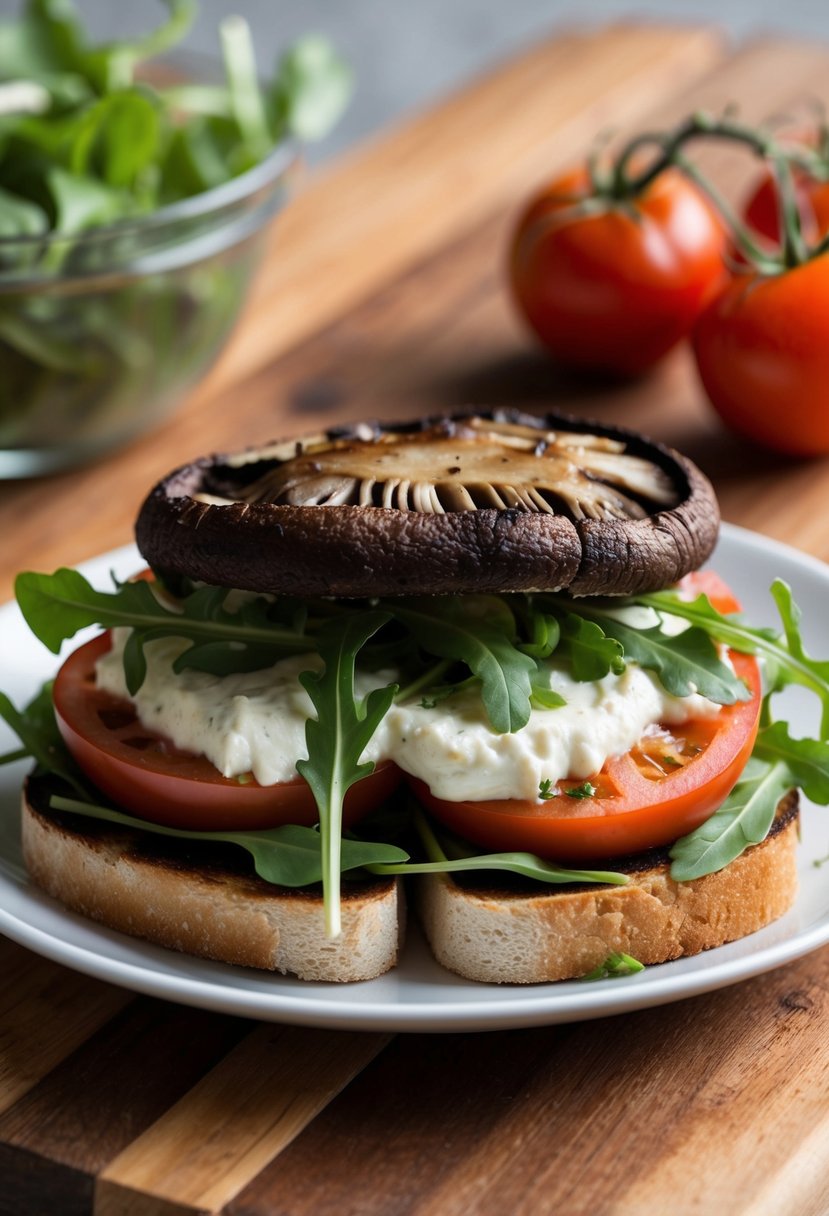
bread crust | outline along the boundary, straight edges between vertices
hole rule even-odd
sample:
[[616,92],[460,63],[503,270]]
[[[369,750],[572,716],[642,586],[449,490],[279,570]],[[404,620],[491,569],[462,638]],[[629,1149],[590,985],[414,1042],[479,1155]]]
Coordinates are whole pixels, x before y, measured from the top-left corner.
[[668,856],[630,871],[630,883],[624,887],[582,887],[535,894],[491,887],[463,887],[446,874],[428,875],[418,889],[418,912],[434,955],[442,965],[465,978],[490,983],[526,984],[579,978],[601,964],[611,952],[622,951],[649,965],[699,953],[753,933],[783,915],[791,906],[797,894],[796,860],[798,803],[796,791],[781,799],[772,832],[761,844],[751,847],[722,871],[682,884],[671,879]]
[[[237,965],[277,971],[313,981],[351,982],[376,978],[397,963],[406,917],[400,880],[385,879],[343,888],[341,937],[331,942],[324,934],[321,896],[315,891],[282,889],[231,866],[190,860],[164,848],[147,848],[143,834],[47,811],[28,783],[22,798],[23,857],[33,882],[68,908],[116,930],[188,954]],[[609,867],[628,870],[630,881],[626,887],[510,888],[475,883],[462,885],[447,874],[421,876],[415,885],[419,916],[436,961],[464,978],[487,983],[529,984],[579,978],[601,964],[612,951],[624,951],[648,965],[696,954],[753,933],[786,913],[797,895],[798,794],[792,792],[781,800],[771,834],[721,871],[684,884],[671,879],[668,855]]]
[[142,834],[88,820],[56,814],[35,806],[29,781],[22,798],[22,839],[24,860],[32,880],[48,894],[72,910],[119,931],[188,954],[232,964],[293,974],[311,981],[351,982],[375,978],[393,967],[398,959],[404,924],[402,893],[399,880],[383,879],[343,887],[341,936],[332,942],[324,933],[322,897],[317,893],[277,887],[232,866],[192,864],[172,851],[144,849]]

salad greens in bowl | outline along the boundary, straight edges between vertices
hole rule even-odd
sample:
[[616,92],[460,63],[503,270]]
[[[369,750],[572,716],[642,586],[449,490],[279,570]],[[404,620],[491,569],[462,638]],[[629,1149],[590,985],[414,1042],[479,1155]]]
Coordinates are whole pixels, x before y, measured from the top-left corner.
[[166,0],[167,21],[145,37],[102,45],[91,45],[68,0],[30,0],[16,19],[0,23],[0,478],[49,472],[94,456],[134,435],[164,415],[215,359],[240,310],[259,255],[267,223],[284,200],[299,142],[321,137],[338,117],[350,93],[350,72],[323,38],[306,37],[284,53],[268,83],[259,82],[248,25],[240,17],[227,17],[220,28],[224,72],[221,81],[182,79],[165,64],[146,63],[182,39],[195,13],[195,0]]

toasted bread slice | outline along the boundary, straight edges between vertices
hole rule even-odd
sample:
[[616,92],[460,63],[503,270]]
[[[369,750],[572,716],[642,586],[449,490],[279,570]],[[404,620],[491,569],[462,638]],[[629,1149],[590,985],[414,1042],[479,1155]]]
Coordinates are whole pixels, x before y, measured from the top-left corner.
[[342,936],[332,941],[325,936],[320,888],[295,890],[274,886],[257,877],[241,852],[218,845],[206,846],[145,834],[90,819],[50,811],[47,800],[56,787],[48,778],[30,778],[23,791],[22,832],[24,859],[33,882],[69,908],[124,933],[188,954],[233,964],[293,974],[307,980],[345,982],[375,978],[395,965],[401,944],[404,906],[399,880],[384,879],[342,883]]
[[606,862],[600,868],[625,870],[631,879],[627,886],[544,888],[529,881],[496,887],[443,874],[426,876],[418,888],[418,912],[435,957],[442,965],[466,978],[483,982],[522,984],[578,978],[602,963],[611,952],[622,951],[650,965],[697,953],[748,935],[783,915],[791,907],[797,892],[796,858],[798,803],[796,791],[781,799],[771,832],[764,842],[750,848],[722,871],[682,884],[671,879],[668,854],[660,849],[622,863]]

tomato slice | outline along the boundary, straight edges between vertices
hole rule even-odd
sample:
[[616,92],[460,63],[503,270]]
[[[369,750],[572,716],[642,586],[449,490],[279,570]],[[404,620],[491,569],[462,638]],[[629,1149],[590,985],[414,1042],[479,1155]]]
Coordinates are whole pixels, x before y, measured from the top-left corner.
[[[759,666],[754,658],[733,651],[729,653],[736,672],[752,692],[749,700],[723,707],[717,717],[670,728],[690,746],[666,772],[647,763],[648,739],[634,751],[608,761],[601,773],[590,779],[597,791],[593,797],[578,798],[567,796],[565,790],[582,784],[581,778],[558,783],[558,796],[543,802],[512,800],[452,802],[436,798],[423,781],[407,778],[420,802],[443,824],[470,841],[497,851],[526,850],[561,861],[588,862],[669,844],[700,825],[721,805],[744,769],[753,748],[759,722],[762,694]],[[716,574],[706,572],[683,579],[682,589],[694,595],[704,592],[721,612],[739,611],[739,601]]]
[[733,614],[741,611],[742,605],[731,589],[715,570],[707,569],[690,573],[677,583],[677,589],[685,596],[692,599],[702,594],[706,595],[715,609],[722,614]]
[[[207,758],[179,749],[158,733],[148,730],[137,720],[132,704],[95,686],[95,663],[110,647],[109,635],[102,634],[70,655],[56,677],[53,696],[59,730],[71,754],[85,775],[115,804],[135,816],[165,825],[193,830],[263,829],[288,823],[313,826],[319,819],[312,791],[301,777],[269,787],[222,776]],[[348,826],[381,804],[399,784],[400,772],[392,762],[384,762],[347,792],[344,803],[344,825]]]

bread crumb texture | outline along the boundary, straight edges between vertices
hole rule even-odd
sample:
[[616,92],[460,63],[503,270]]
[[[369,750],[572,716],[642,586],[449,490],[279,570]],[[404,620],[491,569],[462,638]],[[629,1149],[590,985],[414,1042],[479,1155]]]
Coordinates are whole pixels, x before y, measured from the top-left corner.
[[419,913],[434,954],[441,964],[466,978],[485,982],[523,984],[578,978],[602,963],[612,951],[627,952],[647,966],[694,954],[746,936],[780,917],[791,907],[797,892],[796,854],[797,820],[795,816],[781,831],[746,852],[720,872],[684,884],[672,880],[667,865],[636,873],[629,886],[560,893],[546,891],[536,896],[484,893],[457,886],[448,875],[430,875],[420,890]]

